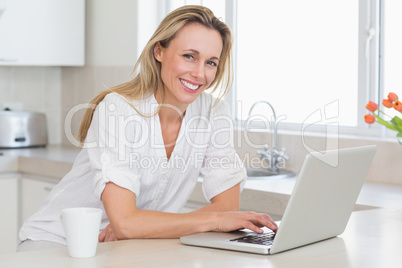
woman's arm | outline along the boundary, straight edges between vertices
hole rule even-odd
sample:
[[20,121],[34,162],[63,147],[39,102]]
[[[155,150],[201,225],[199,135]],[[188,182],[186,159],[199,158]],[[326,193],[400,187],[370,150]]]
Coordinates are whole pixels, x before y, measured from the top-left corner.
[[[258,233],[262,232],[261,227],[265,226],[275,231],[277,230],[277,226],[267,215],[250,212],[208,212],[202,210],[189,213],[170,213],[146,210],[141,210],[136,207],[136,198],[135,194],[128,190],[111,183],[107,183],[101,197],[107,214],[110,221],[111,225],[100,234],[99,239],[101,242],[110,240],[114,240],[113,235],[117,240],[136,238],[176,238],[195,233],[214,230],[218,230],[226,232],[243,228],[247,228]],[[217,206],[223,202],[214,201],[207,210],[209,210],[214,204]],[[226,193],[232,195],[236,190],[235,186],[233,192],[230,189],[222,194]],[[215,200],[222,198],[217,196]]]
[[205,212],[216,212],[235,211],[239,211],[240,209],[240,183],[231,188],[217,195],[211,199],[211,204],[208,205],[196,210],[190,213]]

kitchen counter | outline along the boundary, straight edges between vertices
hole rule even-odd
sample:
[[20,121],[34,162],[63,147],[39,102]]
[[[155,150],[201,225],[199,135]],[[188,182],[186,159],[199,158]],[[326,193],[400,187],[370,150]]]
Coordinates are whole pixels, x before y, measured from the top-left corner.
[[311,267],[342,268],[353,267],[399,267],[402,262],[402,257],[400,253],[402,249],[402,228],[402,210],[373,209],[363,211],[353,212],[345,232],[338,237],[277,254],[269,256],[181,245],[178,239],[140,239],[103,243],[99,244],[96,256],[88,259],[76,259],[68,257],[67,248],[60,248],[27,252],[0,254],[0,268],[10,267],[17,268],[27,267],[31,268],[38,267],[44,268],[49,267],[83,267],[87,268],[96,267],[205,267],[209,268],[218,267]]
[[[402,186],[394,185],[390,185],[375,183],[366,182],[363,186],[357,201],[357,205],[358,204],[369,207],[378,207],[387,208],[402,209]],[[246,184],[246,188],[250,190],[257,191],[274,192],[280,194],[290,195],[296,182],[296,178],[288,178],[290,179],[268,180],[263,181],[257,180],[248,180]]]
[[[5,160],[0,161],[0,172],[18,172],[47,177],[57,180],[63,178],[66,173],[70,171],[73,163],[81,148],[56,145],[51,145],[44,148],[34,148],[24,149],[0,150],[2,154],[0,158]],[[286,179],[248,180],[242,193],[241,206],[241,210],[250,210],[267,213],[275,215],[282,215],[290,195],[295,184],[296,178],[284,178]],[[402,209],[402,186],[373,183],[365,183],[359,196],[355,210],[370,209],[376,207]],[[200,179],[194,192],[189,199],[189,203],[195,207],[206,203],[205,199],[202,192],[201,179]],[[8,163],[8,170],[1,170],[4,161]]]
[[68,163],[72,164],[77,156],[81,149],[77,147],[70,146],[54,145],[49,145],[46,147],[24,148],[12,149],[0,149],[0,153],[1,153],[5,156],[10,156],[30,158],[36,158],[51,161],[55,161]]
[[32,148],[8,149],[0,149],[3,154],[0,159],[8,159],[9,162],[15,159],[16,164],[7,170],[2,170],[0,165],[0,172],[16,172],[27,173],[57,179],[63,178],[71,169],[73,163],[81,148],[56,145],[51,145],[46,147]]

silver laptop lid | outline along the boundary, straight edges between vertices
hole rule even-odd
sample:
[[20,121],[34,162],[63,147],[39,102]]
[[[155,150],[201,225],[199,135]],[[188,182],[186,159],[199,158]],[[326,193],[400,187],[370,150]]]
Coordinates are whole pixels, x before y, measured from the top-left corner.
[[355,204],[367,174],[376,150],[376,146],[366,146],[364,147],[352,148],[329,151],[322,153],[312,153],[306,156],[305,161],[282,219],[280,227],[277,233],[273,244],[270,250],[270,254],[301,246],[336,236],[343,233]]

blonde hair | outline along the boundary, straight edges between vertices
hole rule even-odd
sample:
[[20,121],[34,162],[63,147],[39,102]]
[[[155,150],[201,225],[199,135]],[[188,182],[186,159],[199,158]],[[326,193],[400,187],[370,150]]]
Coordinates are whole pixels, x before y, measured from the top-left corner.
[[142,52],[134,67],[133,72],[136,76],[131,81],[115,86],[99,93],[90,103],[86,110],[80,125],[78,133],[78,140],[83,144],[92,120],[95,109],[108,93],[115,92],[129,99],[143,99],[150,96],[157,91],[160,95],[163,103],[164,98],[163,85],[161,77],[161,66],[154,56],[154,48],[156,44],[160,43],[163,48],[167,48],[178,32],[186,25],[190,23],[198,23],[210,29],[216,30],[220,33],[223,43],[222,51],[220,57],[220,62],[217,68],[216,75],[209,88],[212,88],[212,92],[216,91],[219,87],[221,90],[218,99],[219,100],[226,96],[230,89],[232,84],[232,57],[231,53],[233,40],[231,32],[228,26],[214,15],[212,11],[206,7],[193,5],[183,6],[169,13],[160,24]]

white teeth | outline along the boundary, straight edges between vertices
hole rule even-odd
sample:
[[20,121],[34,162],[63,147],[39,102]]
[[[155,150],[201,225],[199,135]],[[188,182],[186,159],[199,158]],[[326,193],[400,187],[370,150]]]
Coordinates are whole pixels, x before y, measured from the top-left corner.
[[180,79],[181,83],[188,88],[192,90],[195,90],[199,88],[199,85],[195,85],[191,84],[186,81],[182,79]]

